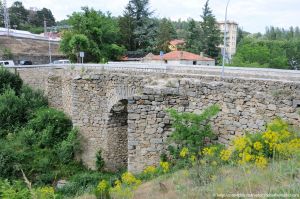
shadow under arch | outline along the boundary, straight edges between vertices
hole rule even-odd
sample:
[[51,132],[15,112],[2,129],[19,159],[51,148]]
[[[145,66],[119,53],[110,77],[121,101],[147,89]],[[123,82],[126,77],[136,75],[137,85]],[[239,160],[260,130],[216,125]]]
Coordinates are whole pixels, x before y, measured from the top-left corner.
[[126,99],[122,99],[112,106],[110,110],[107,125],[108,146],[107,147],[108,151],[107,155],[106,168],[111,171],[116,171],[122,169],[127,169],[128,159],[128,110],[127,112],[128,100]]

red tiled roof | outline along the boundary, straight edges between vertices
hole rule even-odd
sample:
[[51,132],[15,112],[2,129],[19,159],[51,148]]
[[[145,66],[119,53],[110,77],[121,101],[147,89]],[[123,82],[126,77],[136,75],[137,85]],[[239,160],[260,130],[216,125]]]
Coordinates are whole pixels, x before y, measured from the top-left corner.
[[150,54],[145,57],[146,59],[157,60],[162,60],[160,59],[167,60],[184,60],[201,61],[213,61],[215,60],[207,57],[203,57],[199,55],[184,51],[173,51],[164,55],[162,59],[161,56],[157,55]]
[[170,44],[174,46],[181,45],[181,44],[185,44],[185,41],[184,40],[176,39],[171,41],[170,40]]

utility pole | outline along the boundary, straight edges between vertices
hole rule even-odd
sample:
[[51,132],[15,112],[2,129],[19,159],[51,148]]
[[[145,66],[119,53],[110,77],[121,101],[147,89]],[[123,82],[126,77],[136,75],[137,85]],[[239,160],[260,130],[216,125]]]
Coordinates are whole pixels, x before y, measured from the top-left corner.
[[47,30],[47,23],[45,18],[44,20],[44,35],[45,37],[48,36],[48,45],[49,59],[49,64],[53,63],[52,62],[52,57],[51,46],[51,42],[50,38],[52,33],[51,30],[51,28],[49,32]]
[[224,32],[224,40],[223,55],[222,69],[222,73],[221,75],[222,79],[224,77],[225,61],[226,52],[227,42],[227,13],[228,7],[230,0],[228,0],[226,7],[225,15]]
[[7,30],[7,36],[9,36],[9,23],[10,25],[9,18],[9,14],[7,6],[7,1],[5,0],[3,0],[4,17],[4,23],[5,27]]

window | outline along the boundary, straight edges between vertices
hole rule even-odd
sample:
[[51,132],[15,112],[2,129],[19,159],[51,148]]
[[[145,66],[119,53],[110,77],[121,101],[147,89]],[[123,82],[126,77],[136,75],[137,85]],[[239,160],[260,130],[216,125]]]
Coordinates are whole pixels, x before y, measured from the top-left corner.
[[165,61],[164,61],[166,65],[168,62],[166,59]]
[[4,62],[4,65],[9,65],[9,62]]
[[197,63],[197,61],[193,61],[193,65],[196,65]]

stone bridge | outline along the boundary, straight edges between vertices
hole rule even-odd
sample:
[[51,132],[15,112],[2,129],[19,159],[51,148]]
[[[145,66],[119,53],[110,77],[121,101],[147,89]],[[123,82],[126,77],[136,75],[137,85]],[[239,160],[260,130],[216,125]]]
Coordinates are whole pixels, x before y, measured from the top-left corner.
[[170,107],[182,111],[199,113],[204,109],[213,104],[219,104],[221,111],[212,121],[213,127],[216,133],[215,139],[220,143],[229,144],[232,139],[247,132],[256,132],[265,128],[265,123],[277,117],[281,117],[293,124],[299,124],[300,98],[300,71],[291,71],[256,69],[250,69],[246,70],[238,68],[226,69],[225,78],[220,78],[220,67],[196,67],[180,66],[170,68],[160,67],[152,67],[140,65],[130,65],[112,64],[110,65],[84,66],[70,66],[54,68],[37,67],[31,68],[18,68],[17,71],[26,83],[37,88],[44,90],[51,106],[61,109],[71,117],[74,125],[79,128],[83,147],[81,158],[84,163],[91,168],[95,167],[96,154],[100,149],[106,162],[106,167],[113,170],[126,167],[133,172],[139,172],[149,165],[155,165],[159,162],[160,154],[166,150],[166,141],[171,132],[171,121],[165,110]]

